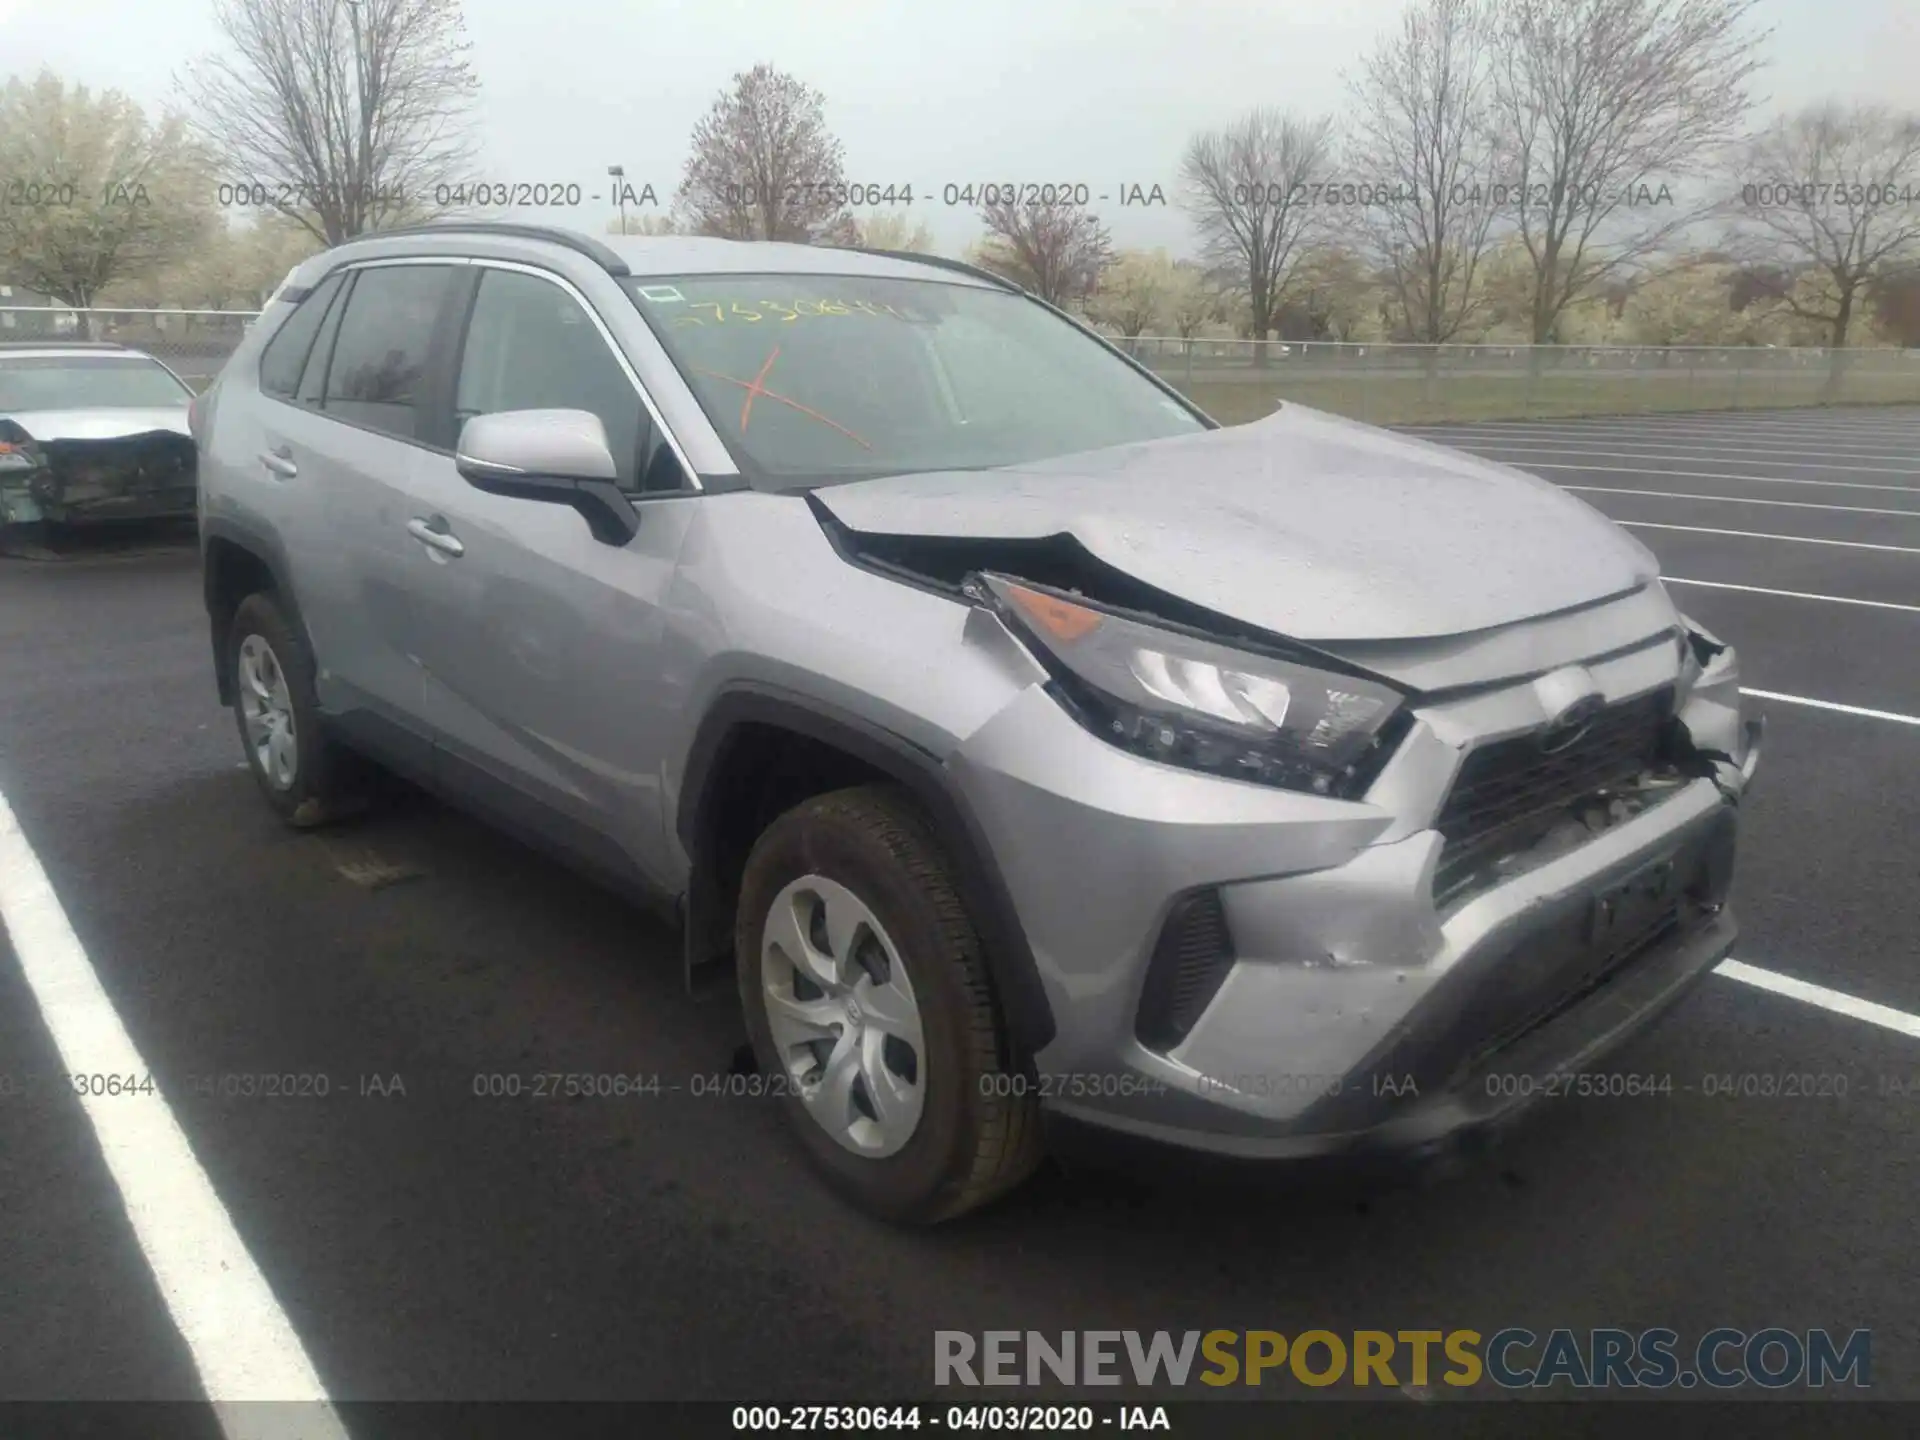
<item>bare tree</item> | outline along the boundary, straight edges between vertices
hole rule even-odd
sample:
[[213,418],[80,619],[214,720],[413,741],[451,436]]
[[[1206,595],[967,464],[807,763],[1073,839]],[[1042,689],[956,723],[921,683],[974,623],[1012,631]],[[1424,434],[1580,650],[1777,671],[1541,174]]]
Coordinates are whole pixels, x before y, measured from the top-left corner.
[[1884,271],[1876,276],[1871,289],[1877,327],[1892,344],[1905,348],[1920,346],[1920,264],[1904,265]]
[[183,88],[203,132],[223,163],[222,176],[251,188],[251,203],[294,219],[328,246],[402,220],[446,210],[449,190],[459,191],[474,153],[468,127],[478,88],[458,0],[216,0],[214,17],[234,53],[209,57],[191,66]]
[[1482,308],[1485,298],[1477,283],[1481,262],[1489,249],[1497,206],[1493,203],[1494,145],[1490,121],[1489,16],[1481,0],[1418,0],[1403,13],[1398,29],[1383,37],[1352,83],[1355,174],[1387,192],[1380,203],[1359,210],[1361,237],[1385,276],[1395,326],[1410,340],[1437,345],[1451,340]]
[[686,230],[729,238],[800,242],[857,243],[857,235],[847,204],[842,168],[843,146],[825,127],[823,94],[794,77],[764,64],[734,76],[731,88],[720,95],[696,127],[674,207]]
[[1064,307],[1084,301],[1094,292],[1113,256],[1109,232],[1095,214],[1086,207],[1035,202],[1020,206],[1009,196],[982,207],[981,215],[988,232],[979,249],[982,263],[1051,304]]
[[[1323,232],[1326,210],[1316,202],[1334,151],[1332,119],[1304,121],[1272,109],[1260,109],[1222,130],[1203,133],[1191,139],[1181,166],[1182,203],[1199,231],[1203,259],[1245,295],[1251,337],[1263,342],[1275,326],[1292,264],[1303,245]],[[1258,346],[1255,363],[1266,364],[1266,346]]]
[[1875,278],[1920,256],[1920,116],[1879,107],[1821,105],[1775,123],[1753,141],[1743,162],[1740,218],[1730,248],[1752,262],[1787,268],[1800,277],[1779,301],[1795,318],[1822,326],[1833,349],[1845,347]]
[[210,175],[181,118],[170,116],[151,124],[138,105],[116,90],[95,94],[45,71],[31,81],[13,80],[0,89],[0,174],[9,188],[0,199],[0,271],[9,282],[44,293],[80,310],[81,334],[90,334],[87,310],[108,287],[151,279],[188,257],[217,226]]
[[1679,233],[1710,213],[1715,201],[1683,205],[1673,192],[1705,177],[1728,144],[1738,138],[1752,100],[1747,85],[1759,67],[1755,49],[1766,34],[1748,31],[1745,22],[1758,0],[1497,0],[1493,101],[1500,146],[1500,182],[1494,192],[1514,217],[1533,272],[1530,330],[1535,344],[1551,342],[1563,311],[1612,276],[1670,248]]
[[1296,315],[1305,333],[1300,337],[1348,343],[1375,337],[1382,307],[1379,277],[1362,256],[1335,244],[1322,244],[1305,251],[1297,263],[1286,309],[1290,319]]

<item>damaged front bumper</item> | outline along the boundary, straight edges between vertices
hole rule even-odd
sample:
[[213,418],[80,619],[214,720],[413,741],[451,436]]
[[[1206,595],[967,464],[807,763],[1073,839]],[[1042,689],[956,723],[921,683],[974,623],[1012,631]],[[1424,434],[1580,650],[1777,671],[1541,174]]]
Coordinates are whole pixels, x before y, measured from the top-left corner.
[[1434,898],[1447,840],[1434,825],[1468,751],[1541,724],[1525,685],[1416,711],[1417,727],[1361,802],[1268,790],[1139,760],[1086,733],[1036,686],[971,737],[949,763],[1000,857],[1058,1022],[1058,1035],[1034,1060],[1034,1083],[1052,1119],[1224,1156],[1271,1159],[1437,1148],[1510,1119],[1593,1068],[1727,955],[1737,932],[1728,903],[1740,800],[1758,768],[1760,720],[1743,709],[1734,654],[1718,644],[1675,660],[1671,644],[1589,665],[1611,706],[1674,690],[1679,759],[1613,796],[1602,816],[1575,813],[1466,888]]

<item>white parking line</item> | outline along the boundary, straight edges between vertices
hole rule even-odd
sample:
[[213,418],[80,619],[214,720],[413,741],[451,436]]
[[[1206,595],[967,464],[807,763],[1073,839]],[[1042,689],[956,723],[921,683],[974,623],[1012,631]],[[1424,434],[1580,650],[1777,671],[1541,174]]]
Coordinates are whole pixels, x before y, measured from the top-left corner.
[[1630,495],[1668,499],[1756,505],[1890,516],[1902,516],[1920,520],[1920,509],[1885,508],[1839,505],[1814,502],[1802,502],[1743,496],[1706,495],[1688,492],[1675,492],[1618,487],[1563,485],[1563,489],[1574,492]]
[[1758,425],[1782,425],[1809,428],[1883,428],[1910,429],[1920,426],[1920,406],[1906,404],[1850,407],[1790,406],[1761,406],[1711,410],[1662,410],[1610,415],[1567,415],[1530,418],[1485,418],[1458,423],[1521,426],[1533,424],[1678,427],[1747,428]]
[[1528,471],[1561,470],[1596,473],[1610,473],[1681,478],[1708,478],[1738,481],[1883,491],[1920,494],[1920,486],[1890,485],[1752,475],[1743,473],[1658,469],[1597,464],[1572,464],[1559,462],[1499,461]]
[[1920,548],[1750,531],[1627,520],[1613,520],[1614,524],[1635,528],[1647,528],[1694,533],[1701,533],[1799,543],[1808,543],[1867,550],[1914,554],[1920,554]]
[[[134,1093],[115,1096],[79,1095],[136,1236],[225,1432],[233,1438],[286,1434],[272,1407],[253,1408],[246,1401],[317,1401],[301,1418],[305,1440],[346,1440],[346,1435],[296,1334],[238,1234],[163,1095]],[[146,1076],[151,1073],[118,1017],[7,800],[0,794],[0,915],[66,1073]]]
[[1899,603],[1785,590],[1723,582],[1715,582],[1663,575],[1661,583],[1688,585],[1831,603],[1839,603],[1901,611],[1920,613],[1920,606]]
[[1857,419],[1835,418],[1837,412],[1808,406],[1779,409],[1746,408],[1718,411],[1692,410],[1663,410],[1610,415],[1573,414],[1544,416],[1532,419],[1513,417],[1481,417],[1452,422],[1436,421],[1419,423],[1434,427],[1452,423],[1464,428],[1474,426],[1583,428],[1684,429],[1738,430],[1764,426],[1785,426],[1794,428],[1885,429],[1909,430],[1920,427],[1920,406],[1873,406],[1857,411]]
[[[1593,454],[1615,458],[1685,461],[1689,460],[1738,459],[1745,463],[1776,463],[1783,466],[1902,475],[1920,475],[1920,466],[1872,466],[1830,463],[1837,451],[1830,446],[1804,448],[1718,441],[1689,444],[1619,439],[1596,435],[1567,438],[1529,433],[1521,439],[1461,432],[1423,433],[1408,429],[1422,438],[1439,440],[1457,448],[1506,451],[1513,450],[1547,451],[1572,455]],[[1912,456],[1881,452],[1844,456],[1850,460],[1901,460]],[[1828,456],[1826,461],[1794,458],[1769,459],[1768,457]],[[1756,452],[1752,455],[1731,455],[1739,451]],[[1588,438],[1602,443],[1587,445]]]
[[[1760,446],[1712,446],[1689,449],[1668,448],[1657,450],[1625,447],[1617,444],[1584,446],[1560,442],[1501,441],[1489,438],[1469,437],[1448,442],[1454,447],[1489,456],[1514,452],[1547,452],[1577,463],[1580,457],[1591,455],[1595,461],[1622,460],[1685,463],[1689,462],[1760,463],[1800,469],[1813,469],[1892,476],[1920,477],[1920,468],[1897,466],[1847,464],[1798,459],[1783,449]],[[1738,449],[1764,453],[1733,454]],[[1835,452],[1827,450],[1819,452],[1830,456]]]
[[[1909,454],[1907,447],[1920,439],[1920,426],[1901,430],[1867,430],[1854,425],[1827,431],[1805,426],[1747,426],[1710,430],[1686,430],[1640,426],[1593,426],[1562,437],[1584,440],[1616,440],[1625,444],[1666,444],[1695,446],[1752,444],[1756,440],[1777,440],[1783,444],[1823,444],[1842,457],[1854,451],[1880,451],[1891,448]],[[1536,423],[1520,420],[1502,432],[1517,439],[1539,433]],[[1420,432],[1429,438],[1464,433],[1456,428],[1424,425]],[[1735,436],[1746,436],[1743,443]]]
[[1716,967],[1717,974],[1766,991],[1915,1038],[1920,1038],[1920,1017],[1825,987],[1729,958]]
[[1743,687],[1742,694],[1781,703],[1803,706],[1895,723],[1920,726],[1920,717],[1775,692]]

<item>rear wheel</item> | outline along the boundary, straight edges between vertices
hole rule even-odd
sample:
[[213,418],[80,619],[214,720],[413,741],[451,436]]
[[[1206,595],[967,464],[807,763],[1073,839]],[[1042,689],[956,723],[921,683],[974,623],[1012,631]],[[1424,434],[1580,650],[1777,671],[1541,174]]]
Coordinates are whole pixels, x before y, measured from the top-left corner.
[[978,936],[952,879],[948,862],[929,825],[899,790],[876,784],[810,799],[774,822],[759,838],[746,865],[736,926],[736,956],[743,1005],[759,1069],[777,1092],[800,1142],[829,1183],[864,1210],[886,1220],[922,1224],[948,1219],[993,1199],[1026,1179],[1042,1157],[1037,1110],[1032,1096],[1013,1094],[1008,1049]]
[[313,688],[313,665],[302,640],[271,595],[257,593],[246,598],[236,610],[227,647],[235,717],[249,768],[270,806],[288,823],[304,829],[364,809],[365,775],[363,767],[324,733]]

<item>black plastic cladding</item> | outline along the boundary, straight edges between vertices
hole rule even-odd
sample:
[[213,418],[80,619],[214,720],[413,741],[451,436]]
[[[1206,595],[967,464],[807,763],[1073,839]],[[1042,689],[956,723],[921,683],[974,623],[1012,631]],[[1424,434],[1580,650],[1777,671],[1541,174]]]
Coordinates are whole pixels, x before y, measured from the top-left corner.
[[1220,893],[1214,886],[1180,896],[1171,907],[1151,956],[1136,1017],[1136,1035],[1147,1047],[1165,1052],[1182,1041],[1221,987],[1237,956]]

